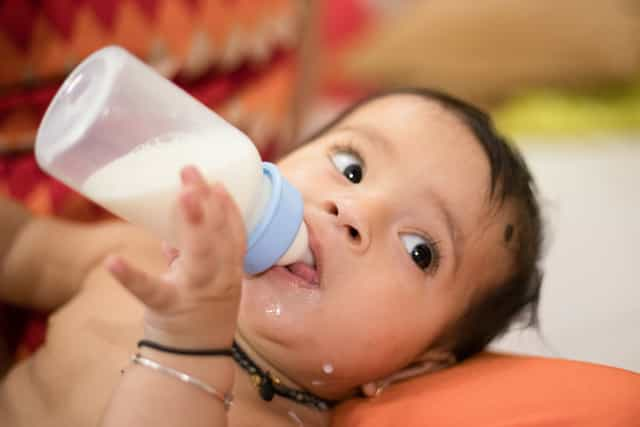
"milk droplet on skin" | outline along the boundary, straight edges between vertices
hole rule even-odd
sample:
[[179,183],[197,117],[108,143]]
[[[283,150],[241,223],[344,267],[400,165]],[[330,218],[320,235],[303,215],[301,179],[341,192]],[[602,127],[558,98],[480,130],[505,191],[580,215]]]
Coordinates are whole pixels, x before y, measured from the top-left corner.
[[268,314],[278,317],[280,316],[282,311],[281,306],[280,304],[269,304],[265,310]]
[[332,373],[333,373],[334,369],[333,365],[329,363],[325,363],[322,368],[324,373],[328,375]]

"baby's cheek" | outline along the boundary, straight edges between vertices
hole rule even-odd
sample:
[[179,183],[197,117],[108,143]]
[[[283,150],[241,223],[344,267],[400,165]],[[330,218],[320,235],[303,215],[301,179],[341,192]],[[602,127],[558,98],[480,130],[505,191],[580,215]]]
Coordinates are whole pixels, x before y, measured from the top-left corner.
[[368,332],[376,344],[380,346],[380,351],[385,353],[386,357],[407,357],[428,348],[445,330],[452,321],[461,315],[463,308],[455,293],[449,291],[443,292],[435,286],[423,288],[415,294],[410,292],[381,299],[375,302],[375,307],[371,309],[371,314]]
[[370,297],[366,299],[366,305],[357,313],[352,313],[349,320],[342,325],[344,336],[345,342],[355,342],[367,348],[379,347],[379,351],[385,352],[387,348],[391,348],[399,346],[405,346],[408,341],[412,341],[420,314],[417,306],[407,301],[396,301],[385,298]]
[[362,384],[371,380],[384,377],[406,365],[413,359],[420,346],[418,339],[414,334],[415,330],[411,325],[406,324],[401,329],[399,325],[388,324],[363,329],[347,338],[332,342],[331,351],[327,352],[323,360],[332,363],[333,373],[324,377],[337,377],[357,378],[356,383]]

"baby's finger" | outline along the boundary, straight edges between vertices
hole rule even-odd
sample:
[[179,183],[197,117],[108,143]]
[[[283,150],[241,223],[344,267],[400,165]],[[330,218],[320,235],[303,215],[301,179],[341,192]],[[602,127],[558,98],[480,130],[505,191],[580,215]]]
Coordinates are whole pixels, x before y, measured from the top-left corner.
[[180,196],[179,195],[180,212],[183,218],[192,226],[200,225],[203,221],[204,213],[201,203],[201,198],[205,195],[192,188],[184,189]]
[[245,229],[243,219],[237,206],[223,185],[218,183],[211,187],[211,195],[203,201],[203,207],[205,211],[206,221],[213,217],[218,217],[221,222],[213,221],[206,224],[209,237],[204,236],[206,243],[216,245],[213,249],[215,260],[210,261],[217,269],[217,280],[229,286],[239,282],[242,274],[242,265],[245,252]]
[[219,227],[224,226],[220,215],[213,215],[213,218],[207,218],[205,223],[205,213],[202,200],[209,196],[190,189],[183,191],[178,200],[178,234],[181,257],[181,268],[188,278],[186,283],[200,285],[207,282],[215,270],[215,236],[211,233],[210,226],[213,221],[220,221]]
[[209,192],[209,187],[207,183],[199,171],[195,166],[187,166],[181,170],[181,179],[184,186],[186,187],[190,186],[205,194]]
[[202,223],[196,224],[190,222],[187,212],[183,216],[183,226],[180,233],[181,241],[181,265],[188,278],[187,283],[196,287],[208,285],[213,279],[217,281],[230,282],[229,274],[235,276],[241,261],[241,254],[244,249],[244,236],[234,231],[242,221],[230,197],[222,185],[216,183],[208,194],[198,194],[197,198],[204,215]]
[[[218,183],[211,188],[215,196],[211,198],[216,199],[220,202],[220,206],[225,212],[225,221],[227,232],[235,243],[235,250],[228,253],[236,258],[228,260],[234,262],[238,261],[242,262],[246,249],[246,231],[244,221],[239,208],[226,189],[223,185]],[[209,208],[217,208],[214,205]]]
[[105,262],[105,266],[118,281],[146,306],[151,309],[157,311],[161,311],[169,307],[171,302],[175,301],[177,297],[175,287],[159,278],[155,278],[146,273],[131,266],[121,258],[116,256],[110,256]]

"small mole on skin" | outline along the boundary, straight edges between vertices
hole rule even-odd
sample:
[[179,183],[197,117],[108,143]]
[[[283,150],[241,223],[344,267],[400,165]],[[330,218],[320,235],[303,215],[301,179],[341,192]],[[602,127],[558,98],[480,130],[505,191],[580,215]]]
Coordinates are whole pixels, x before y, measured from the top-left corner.
[[512,224],[508,224],[505,229],[504,234],[504,238],[505,242],[509,242],[512,238],[513,237],[514,227]]

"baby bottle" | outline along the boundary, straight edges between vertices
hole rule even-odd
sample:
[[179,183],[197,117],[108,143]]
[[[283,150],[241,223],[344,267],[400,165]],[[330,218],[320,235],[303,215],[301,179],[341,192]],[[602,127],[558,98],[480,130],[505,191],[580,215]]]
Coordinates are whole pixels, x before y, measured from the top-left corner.
[[148,229],[164,240],[175,243],[176,237],[170,218],[170,210],[180,190],[179,172],[185,165],[196,165],[207,181],[221,181],[240,209],[247,232],[247,252],[244,262],[245,272],[256,275],[276,264],[285,265],[298,261],[312,263],[306,227],[303,221],[303,207],[301,195],[280,173],[275,165],[261,161],[258,151],[247,136],[123,49],[113,46],[104,48],[92,54],[69,75],[49,106],[38,130],[35,148],[37,162],[45,171],[116,215]]

